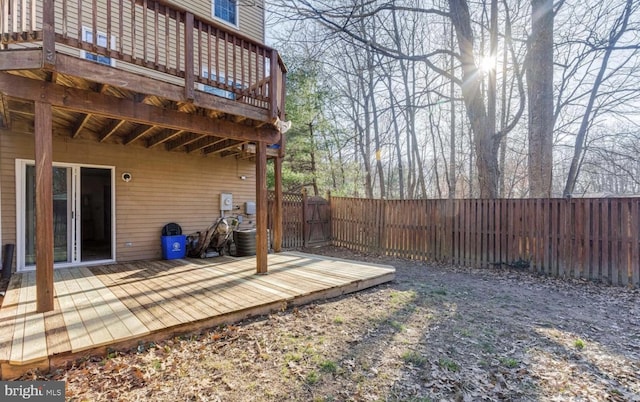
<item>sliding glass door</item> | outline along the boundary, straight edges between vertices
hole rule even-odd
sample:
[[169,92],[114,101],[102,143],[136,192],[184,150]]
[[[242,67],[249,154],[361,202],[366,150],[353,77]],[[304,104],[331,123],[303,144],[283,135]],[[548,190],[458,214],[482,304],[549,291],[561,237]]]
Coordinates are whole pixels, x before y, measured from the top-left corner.
[[[54,259],[56,266],[76,265],[87,262],[98,261],[110,261],[114,259],[113,198],[113,168],[98,167],[63,164],[54,164],[53,173],[53,203]],[[32,269],[36,258],[35,207],[35,167],[32,161],[18,161],[17,166],[18,200],[18,238],[24,241],[18,243],[18,269]]]
[[[54,167],[53,172],[53,213],[54,235],[54,262],[71,262],[72,250],[72,203],[71,168],[65,167]],[[25,216],[25,265],[31,265],[35,264],[35,169],[33,165],[27,165],[25,175],[25,191],[26,191],[24,212]]]

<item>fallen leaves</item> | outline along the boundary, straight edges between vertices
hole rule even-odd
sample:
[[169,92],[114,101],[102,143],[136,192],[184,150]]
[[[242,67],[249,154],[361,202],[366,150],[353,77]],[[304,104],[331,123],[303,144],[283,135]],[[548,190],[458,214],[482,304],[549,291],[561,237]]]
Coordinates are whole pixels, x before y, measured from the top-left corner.
[[[640,401],[640,293],[633,290],[606,287],[580,281],[562,281],[510,270],[481,270],[425,265],[413,261],[395,260],[360,254],[357,258],[396,266],[396,282],[318,304],[305,306],[205,332],[178,337],[155,344],[142,344],[127,353],[111,353],[108,357],[84,360],[69,369],[49,374],[46,378],[67,380],[68,400],[229,401],[333,400],[338,401],[399,400],[585,400]],[[342,249],[327,248],[314,251],[345,257],[354,256]],[[34,373],[29,378],[43,378]]]

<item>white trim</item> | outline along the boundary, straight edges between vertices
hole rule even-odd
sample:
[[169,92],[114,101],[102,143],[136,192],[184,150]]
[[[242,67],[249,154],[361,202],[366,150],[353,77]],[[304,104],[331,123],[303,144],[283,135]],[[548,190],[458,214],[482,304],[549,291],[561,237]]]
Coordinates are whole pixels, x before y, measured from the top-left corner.
[[[53,268],[59,268],[105,264],[116,262],[116,204],[115,166],[54,162],[52,166],[57,167],[71,168],[71,200],[74,205],[69,205],[74,215],[74,225],[71,229],[71,240],[69,246],[71,250],[71,261],[55,263]],[[80,168],[94,168],[107,170],[111,172],[111,246],[111,257],[103,260],[82,261],[80,242],[76,239],[82,239],[80,209],[81,205],[80,188]],[[35,165],[35,161],[27,159],[15,159],[16,194],[16,272],[34,271],[35,266],[25,266],[25,244],[24,239],[26,234],[24,207],[26,203],[26,185],[25,174],[27,165]]]
[[222,18],[215,16],[215,2],[218,0],[211,0],[211,17],[215,20],[235,29],[240,30],[240,15],[239,10],[240,0],[236,0],[236,23],[234,24]]
[[[101,36],[107,39],[107,34],[101,31],[94,32],[92,28],[86,26],[82,26],[82,41],[88,41],[85,36],[89,33],[93,34],[97,32],[98,38],[98,41]],[[116,37],[112,34],[110,41],[110,46],[107,48],[115,49],[116,45]],[[80,50],[80,57],[87,60],[87,54],[92,54],[94,53],[84,51],[86,50]],[[116,61],[113,57],[108,57],[110,62],[110,67],[116,67]],[[106,63],[102,63],[98,61],[90,60],[98,63],[106,65]],[[106,57],[108,56],[96,55],[99,57]],[[97,40],[96,43],[99,45]],[[107,47],[105,43],[105,47]]]

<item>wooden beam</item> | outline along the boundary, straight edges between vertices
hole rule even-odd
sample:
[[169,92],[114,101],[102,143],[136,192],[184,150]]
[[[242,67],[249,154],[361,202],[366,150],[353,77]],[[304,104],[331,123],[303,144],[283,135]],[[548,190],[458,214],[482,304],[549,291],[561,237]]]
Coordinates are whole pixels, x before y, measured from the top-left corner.
[[126,134],[122,145],[127,145],[137,140],[156,128],[155,126],[140,125],[134,129],[130,132]]
[[90,114],[86,114],[82,119],[78,119],[80,120],[75,126],[72,131],[73,131],[72,138],[76,138],[78,137],[85,126],[91,118],[93,116]]
[[41,49],[34,49],[24,50],[3,50],[0,59],[0,70],[22,70],[41,69],[43,64],[43,53]]
[[105,141],[113,135],[120,127],[126,123],[126,120],[112,120],[106,128],[100,133],[99,138],[99,142],[103,142]]
[[52,153],[52,106],[46,102],[35,101],[35,148],[36,198],[35,202],[36,216],[36,284],[37,312],[45,312],[53,310],[54,306],[53,271],[54,258],[53,253],[54,244],[53,235],[53,176]]
[[282,251],[283,229],[283,207],[282,203],[283,199],[282,178],[282,158],[278,157],[273,159],[274,163],[275,195],[272,226],[273,233],[272,234],[274,252],[278,253]]
[[209,146],[203,149],[203,154],[213,154],[218,153],[237,147],[244,143],[241,141],[227,139],[219,142],[211,146]]
[[281,134],[273,128],[268,127],[258,128],[237,124],[223,120],[215,120],[199,115],[183,113],[177,111],[159,108],[125,99],[104,95],[90,91],[71,88],[52,83],[43,82],[0,72],[0,90],[7,95],[25,99],[46,101],[57,107],[62,109],[94,114],[114,119],[128,120],[135,123],[150,125],[156,125],[176,130],[182,130],[205,135],[214,135],[246,141],[264,141],[270,143],[278,143]]
[[166,130],[158,134],[157,134],[147,141],[147,148],[151,148],[177,137],[187,132],[183,130]]
[[185,152],[189,153],[203,149],[207,147],[215,144],[225,140],[222,138],[208,136],[210,137],[205,137],[190,144],[185,147]]
[[[155,78],[142,76],[137,74],[68,55],[58,54],[56,62],[56,70],[60,73],[81,77],[91,81],[107,84],[116,87],[125,88],[132,91],[165,98],[177,102],[185,102],[183,86],[162,81]],[[203,108],[215,110],[221,113],[243,116],[253,120],[269,122],[269,111],[258,107],[217,96],[200,91],[195,91],[193,105]]]
[[165,145],[165,150],[171,151],[183,146],[190,144],[207,137],[202,135],[189,133],[191,134],[182,136],[182,137],[170,142],[170,143]]
[[[243,152],[252,156],[256,154],[256,150],[257,146],[258,145],[250,143],[252,144],[247,144],[243,145]],[[274,148],[271,148],[267,147],[267,158],[276,157],[279,155],[279,150]]]
[[6,102],[6,98],[1,92],[0,95],[0,127],[7,128],[9,128],[11,124],[9,111]]
[[267,224],[267,220],[268,212],[266,166],[267,161],[266,150],[266,143],[262,141],[257,144],[256,161],[256,252],[257,274],[266,274],[268,270],[268,242],[267,235],[268,231]]

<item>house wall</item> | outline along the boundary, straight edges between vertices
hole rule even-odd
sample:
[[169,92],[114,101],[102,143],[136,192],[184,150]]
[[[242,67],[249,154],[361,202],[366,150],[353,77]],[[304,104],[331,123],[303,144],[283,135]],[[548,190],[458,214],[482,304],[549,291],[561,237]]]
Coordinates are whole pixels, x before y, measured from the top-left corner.
[[[234,204],[242,208],[238,211],[233,211],[226,216],[244,212],[244,201],[255,201],[255,163],[216,155],[205,156],[113,144],[100,144],[95,142],[55,137],[53,144],[53,162],[115,166],[116,238],[116,260],[121,261],[161,258],[160,238],[162,226],[170,222],[181,224],[184,234],[205,230],[220,215],[219,195],[222,191],[232,193]],[[0,183],[2,244],[16,243],[16,194],[15,158],[34,160],[34,148],[33,135],[4,131],[0,131]],[[131,172],[133,179],[126,183],[120,178],[123,172]],[[248,226],[254,222],[246,216],[244,225]],[[247,180],[241,180],[239,176],[246,176]]]

